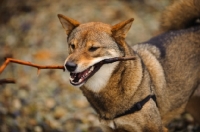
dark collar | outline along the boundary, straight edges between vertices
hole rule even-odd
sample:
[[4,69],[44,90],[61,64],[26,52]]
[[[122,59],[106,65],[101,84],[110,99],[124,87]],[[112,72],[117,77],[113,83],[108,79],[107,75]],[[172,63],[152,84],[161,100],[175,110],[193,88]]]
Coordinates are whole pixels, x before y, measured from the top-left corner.
[[155,95],[148,95],[148,96],[141,101],[140,101],[136,103],[129,109],[123,113],[116,116],[115,117],[115,118],[119,118],[119,117],[134,113],[135,112],[141,110],[144,105],[152,98],[156,104],[157,106],[156,97]]
[[[152,98],[156,104],[157,106],[156,97],[155,95],[148,95],[147,97],[140,101],[136,103],[129,109],[123,113],[115,116],[114,118],[119,118],[119,117],[134,113],[135,112],[141,110],[144,105]],[[110,119],[104,118],[102,119],[108,120]]]

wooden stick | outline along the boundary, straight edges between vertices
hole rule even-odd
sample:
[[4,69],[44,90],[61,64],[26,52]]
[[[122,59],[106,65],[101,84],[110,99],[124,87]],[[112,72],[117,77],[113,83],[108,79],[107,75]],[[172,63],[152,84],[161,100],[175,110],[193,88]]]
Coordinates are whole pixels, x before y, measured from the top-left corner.
[[0,86],[1,84],[10,83],[16,83],[15,80],[11,79],[0,79]]
[[[65,70],[64,66],[58,65],[54,65],[44,66],[31,63],[27,61],[24,61],[16,59],[10,58],[6,58],[5,62],[3,64],[0,68],[0,75],[3,72],[6,67],[10,62],[20,64],[29,66],[34,67],[38,69],[38,72],[37,72],[39,75],[40,69],[60,69]],[[122,61],[133,60],[136,58],[134,57],[130,56],[132,57],[116,57],[102,60],[100,63],[103,65],[104,64],[112,63],[118,61]],[[15,83],[15,80],[11,79],[0,79],[0,84],[11,83]]]
[[0,75],[6,67],[10,62],[20,64],[29,66],[37,68],[38,70],[43,69],[63,69],[64,71],[64,66],[57,65],[53,65],[45,66],[34,64],[27,61],[24,61],[16,59],[10,58],[6,58],[6,60],[0,68]]
[[[10,58],[6,58],[6,60],[0,68],[0,75],[6,67],[10,62],[20,64],[29,66],[34,67],[38,69],[38,74],[40,70],[41,69],[60,69],[65,70],[64,67],[65,66],[57,65],[52,65],[44,66],[31,63],[27,61],[24,61],[16,59]],[[104,64],[112,63],[118,61],[122,61],[133,60],[136,58],[134,57],[130,56],[132,57],[116,57],[102,60],[101,63]]]
[[116,57],[102,60],[102,63],[105,64],[112,63],[118,61],[122,61],[135,60],[135,57],[133,56],[129,56],[131,57]]

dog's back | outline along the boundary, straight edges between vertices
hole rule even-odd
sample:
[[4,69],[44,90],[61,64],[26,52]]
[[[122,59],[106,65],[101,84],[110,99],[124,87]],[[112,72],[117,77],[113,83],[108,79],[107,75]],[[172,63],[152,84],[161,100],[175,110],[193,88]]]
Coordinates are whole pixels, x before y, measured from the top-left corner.
[[[161,114],[165,124],[172,119],[176,115],[183,112],[189,99],[192,95],[195,89],[197,89],[200,83],[200,21],[200,1],[196,0],[181,0],[171,6],[163,13],[161,22],[161,29],[164,33],[151,39],[148,41],[138,45],[134,46],[133,45],[133,49],[141,51],[145,49],[149,50],[156,56],[160,63],[163,69],[164,78],[165,82],[154,81],[154,85],[160,85],[157,83],[161,83],[167,86],[163,86],[163,91],[157,89],[157,97],[162,96],[163,100],[162,105],[163,108],[168,109],[167,111],[163,110]],[[151,76],[156,80],[157,74],[152,72]],[[155,46],[159,51],[155,50],[151,50],[152,46]],[[200,109],[192,109],[192,111],[200,111]],[[144,60],[149,58],[143,57]],[[163,94],[159,94],[160,91]],[[199,102],[196,99],[195,102]],[[191,111],[190,109],[187,110]]]

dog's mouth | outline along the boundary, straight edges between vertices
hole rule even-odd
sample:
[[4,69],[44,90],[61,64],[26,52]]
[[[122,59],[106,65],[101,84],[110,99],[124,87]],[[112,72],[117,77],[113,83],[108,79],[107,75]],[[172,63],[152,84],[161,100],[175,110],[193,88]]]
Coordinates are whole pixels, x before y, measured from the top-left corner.
[[75,86],[77,86],[83,84],[85,82],[91,77],[100,69],[103,64],[100,62],[98,63],[97,63],[92,66],[91,66],[85,70],[81,72],[77,73],[70,73],[70,83]]
[[79,86],[85,82],[91,77],[100,69],[103,64],[107,64],[112,63],[118,61],[124,61],[131,60],[135,60],[135,57],[133,56],[129,57],[117,57],[101,60],[101,61],[97,63],[92,66],[91,66],[85,70],[81,72],[77,73],[71,72],[70,75],[70,83],[75,86],[76,86],[80,85]]

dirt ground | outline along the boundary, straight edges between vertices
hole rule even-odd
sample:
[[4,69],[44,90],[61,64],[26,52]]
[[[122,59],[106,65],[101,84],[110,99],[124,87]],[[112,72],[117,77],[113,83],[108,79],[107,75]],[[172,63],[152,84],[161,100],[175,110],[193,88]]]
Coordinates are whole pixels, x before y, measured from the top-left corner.
[[[18,59],[23,60],[42,65],[62,65],[67,56],[67,46],[65,33],[57,17],[57,14],[63,14],[77,20],[82,23],[90,21],[100,21],[111,24],[115,24],[121,21],[131,18],[135,19],[126,41],[131,45],[147,40],[158,33],[160,16],[165,7],[170,4],[170,0],[108,0],[58,0],[54,1],[46,0],[41,1],[37,0],[20,0],[20,2],[16,0],[0,0],[0,66],[4,61],[4,57],[12,57]],[[80,90],[71,86],[63,71],[61,70],[41,70],[38,76],[36,68],[15,64],[10,64],[1,75],[0,73],[0,79],[7,78],[14,78],[17,84],[0,84],[0,132],[101,132],[99,125],[99,121],[94,110],[90,106]],[[177,117],[169,126],[170,132],[199,132],[200,128],[189,114],[185,113],[181,117]]]

